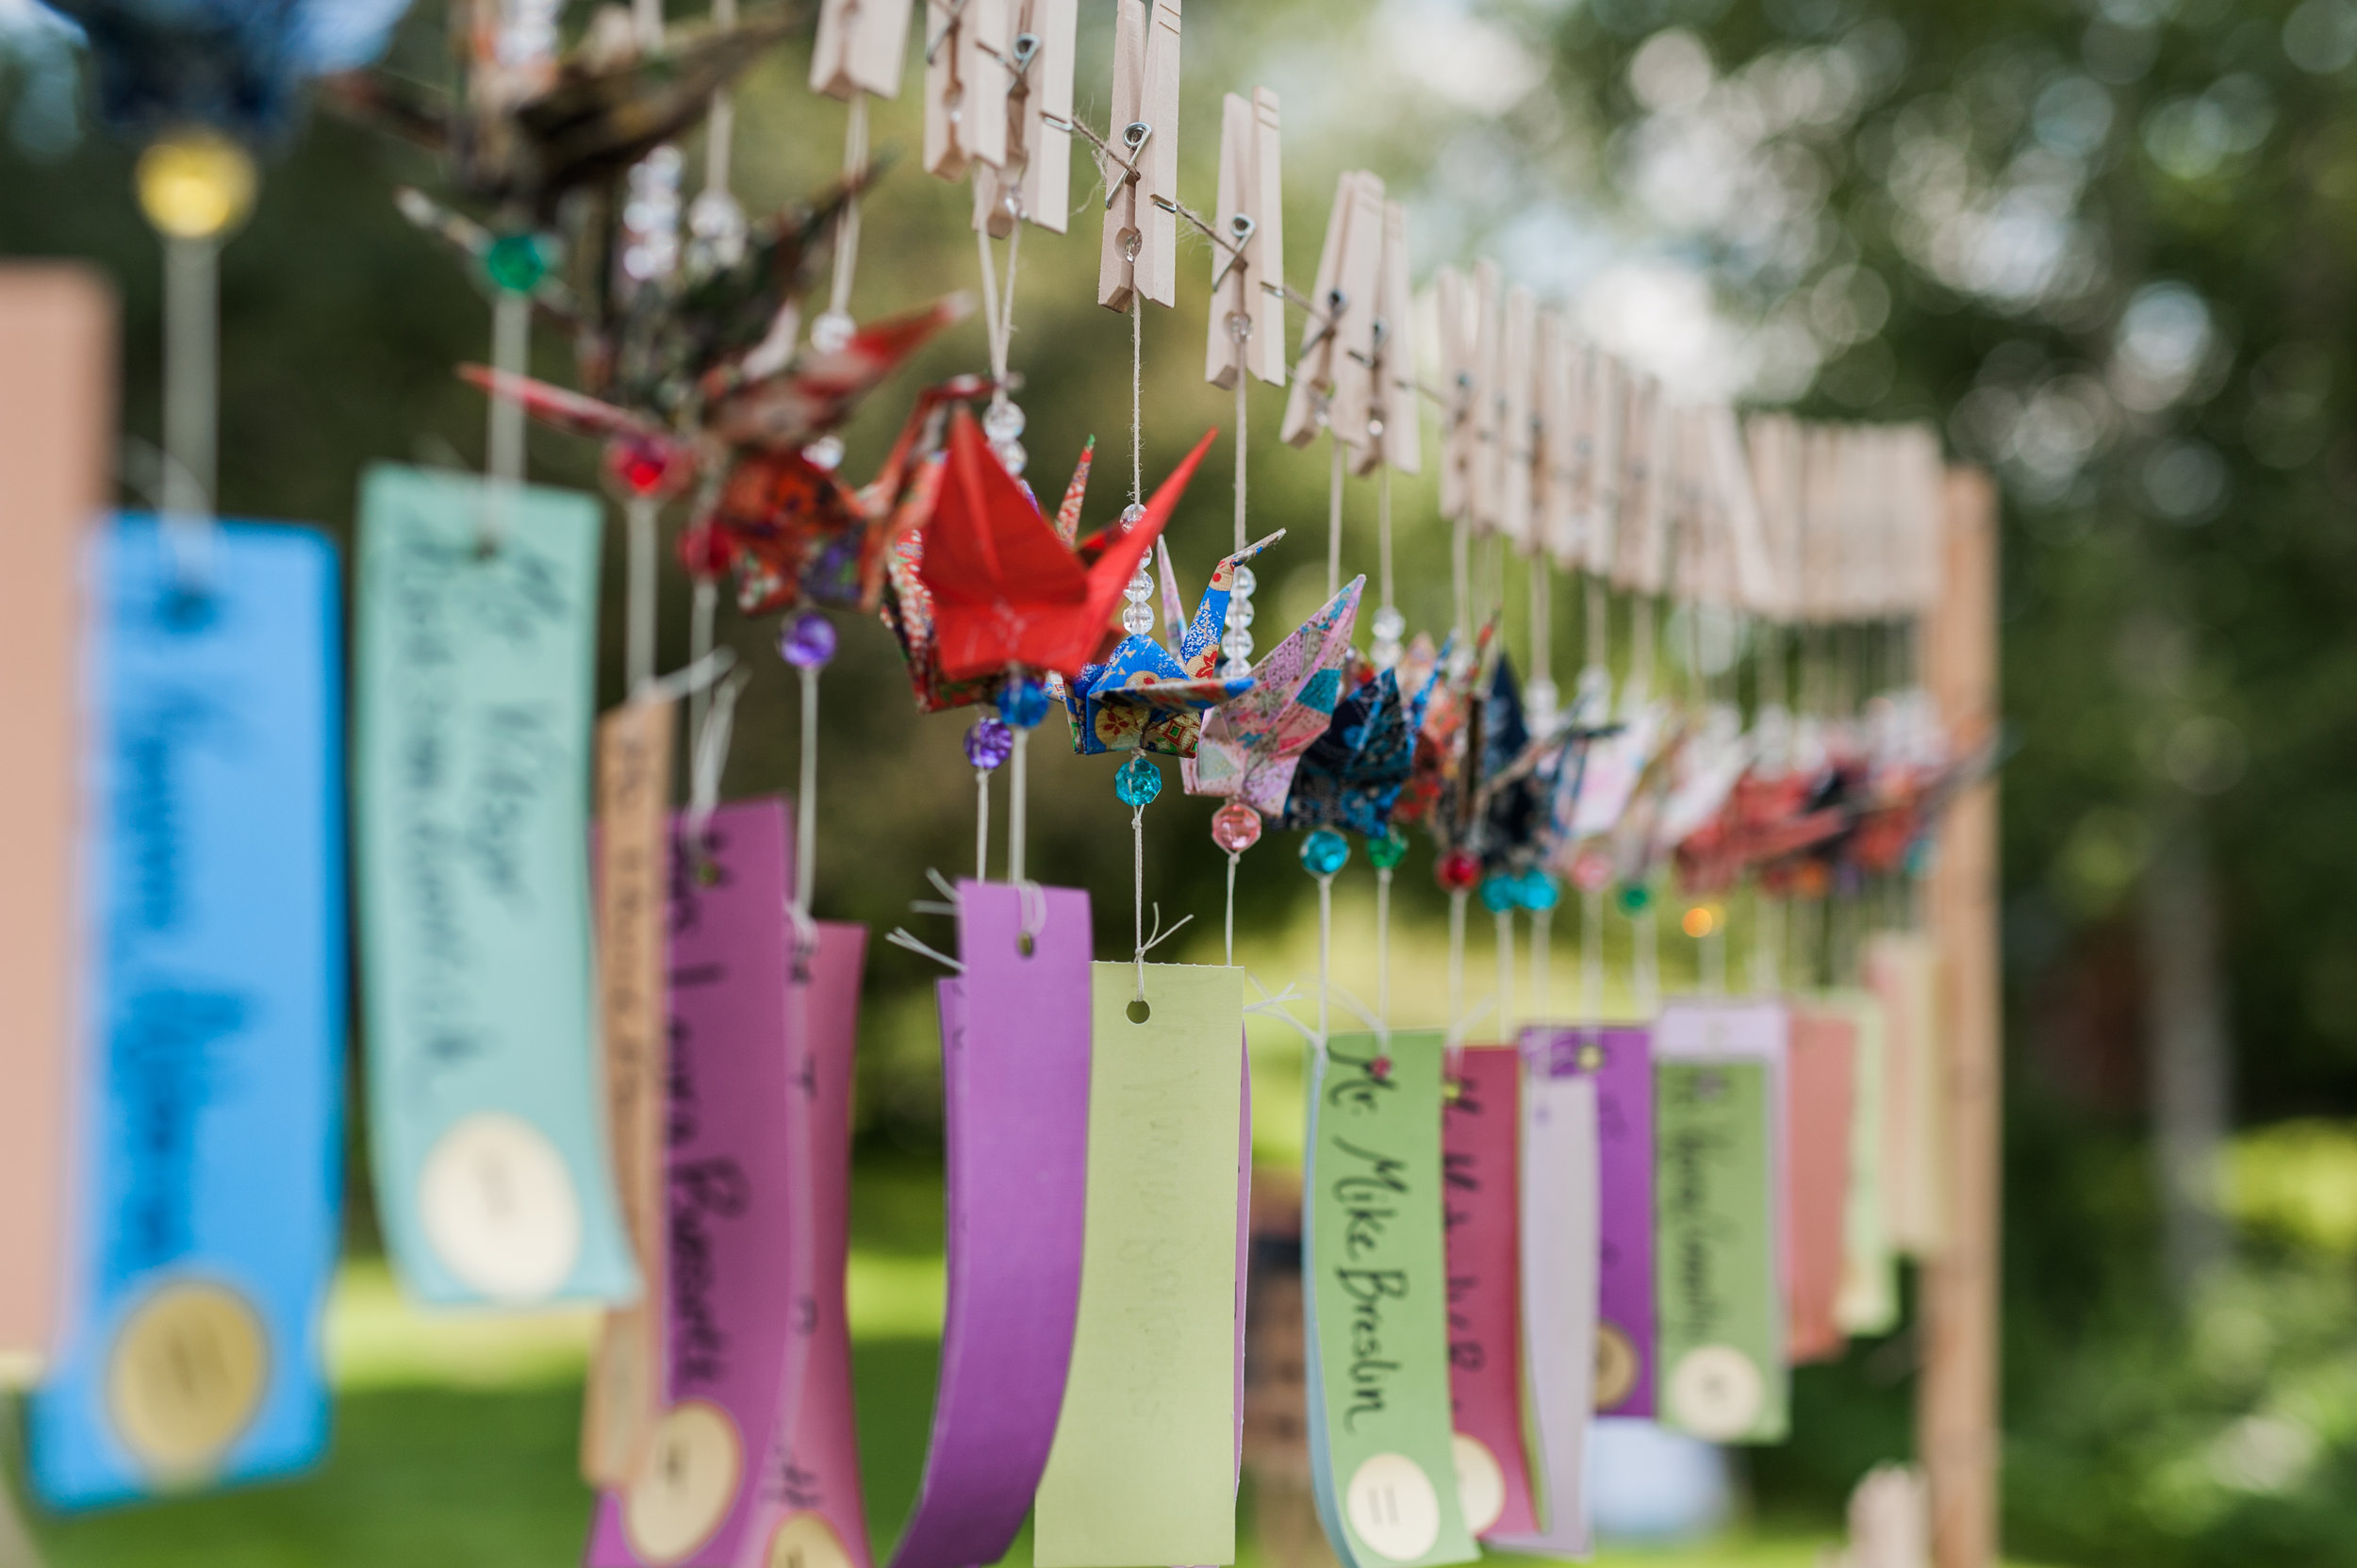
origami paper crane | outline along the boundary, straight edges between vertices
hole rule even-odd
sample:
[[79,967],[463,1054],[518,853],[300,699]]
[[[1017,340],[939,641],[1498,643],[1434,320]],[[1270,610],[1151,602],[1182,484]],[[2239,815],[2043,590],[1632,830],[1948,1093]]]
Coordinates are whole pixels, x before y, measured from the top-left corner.
[[1402,699],[1402,669],[1386,669],[1356,684],[1338,702],[1327,731],[1303,752],[1294,770],[1282,818],[1285,828],[1339,827],[1376,839],[1388,834],[1394,806],[1409,777],[1426,705],[1438,683],[1438,671],[1428,666],[1409,672],[1413,694]]
[[[909,470],[910,495],[892,520],[885,558],[886,592],[880,615],[901,647],[917,706],[928,714],[995,699],[1011,672],[1005,667],[951,681],[943,675],[939,664],[934,595],[922,577],[928,522],[937,504],[947,463],[937,445]],[[1053,521],[1056,536],[1069,546],[1077,537],[1078,524],[1093,458],[1094,438],[1084,448]]]
[[[1171,649],[1144,635],[1126,635],[1102,663],[1091,663],[1068,687],[1065,700],[1076,751],[1085,755],[1134,749],[1188,758],[1196,755],[1204,712],[1255,689],[1254,676],[1226,678],[1216,675],[1220,642],[1237,569],[1282,536],[1280,531],[1224,558],[1215,569],[1195,616]],[[1165,617],[1176,625],[1176,584],[1165,570]]]
[[1472,686],[1497,629],[1494,617],[1477,633],[1471,654],[1460,666],[1453,657],[1455,637],[1437,651],[1428,635],[1419,634],[1405,653],[1401,666],[1403,687],[1426,685],[1425,710],[1416,733],[1409,776],[1391,815],[1395,824],[1424,823],[1444,849],[1470,829],[1470,820],[1458,821],[1454,807],[1459,805],[1470,812],[1471,794],[1453,790],[1463,765],[1462,741],[1467,725]]
[[1146,502],[1144,519],[1127,532],[1066,546],[1030,494],[993,455],[970,412],[961,407],[952,415],[941,493],[927,531],[918,576],[932,597],[935,659],[942,678],[953,681],[998,673],[1014,667],[1079,679],[1108,638],[1113,610],[1129,580],[1162,531],[1216,432],[1209,433]]
[[1301,755],[1327,732],[1343,692],[1343,671],[1365,580],[1363,575],[1345,585],[1328,602],[1250,668],[1255,687],[1205,718],[1195,756],[1181,763],[1186,793],[1236,799],[1266,817],[1281,817]]

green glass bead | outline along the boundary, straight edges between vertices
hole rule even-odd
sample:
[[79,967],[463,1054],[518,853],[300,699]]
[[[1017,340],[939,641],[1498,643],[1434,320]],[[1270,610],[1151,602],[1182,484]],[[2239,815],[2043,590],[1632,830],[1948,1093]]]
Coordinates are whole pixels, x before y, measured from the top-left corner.
[[1616,901],[1624,916],[1634,917],[1643,913],[1652,903],[1652,890],[1640,882],[1623,885],[1616,894]]
[[544,241],[536,233],[519,232],[502,236],[492,241],[483,257],[484,272],[496,288],[510,293],[530,293],[550,271],[550,258]]
[[1383,837],[1367,839],[1365,848],[1369,861],[1376,868],[1386,870],[1396,867],[1404,859],[1409,848],[1408,840],[1394,828],[1389,830]]

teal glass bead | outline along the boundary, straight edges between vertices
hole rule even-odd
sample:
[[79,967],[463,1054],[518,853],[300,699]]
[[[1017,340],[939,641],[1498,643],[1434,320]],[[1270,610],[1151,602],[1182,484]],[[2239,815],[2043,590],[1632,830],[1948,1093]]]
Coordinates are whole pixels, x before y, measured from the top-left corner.
[[1043,684],[1028,676],[1012,677],[1001,691],[997,702],[1000,717],[1009,727],[1018,730],[1032,730],[1045,720],[1050,704]]
[[1551,911],[1559,903],[1559,885],[1554,877],[1541,868],[1534,867],[1525,871],[1518,882],[1517,890],[1519,902],[1524,909],[1533,912]]
[[503,235],[494,239],[481,260],[486,274],[495,287],[509,293],[530,293],[549,272],[551,259],[543,239],[530,231]]
[[1615,896],[1618,907],[1624,916],[1634,917],[1645,912],[1652,902],[1652,890],[1643,883],[1632,883],[1622,885]]
[[1503,873],[1493,873],[1483,880],[1479,885],[1479,895],[1484,907],[1493,914],[1508,913],[1519,906],[1519,882],[1514,876]]
[[1162,776],[1157,766],[1143,754],[1133,754],[1117,771],[1115,777],[1115,793],[1121,803],[1135,808],[1142,808],[1155,800],[1162,787]]
[[1346,864],[1349,857],[1348,842],[1342,834],[1327,827],[1313,830],[1304,840],[1299,851],[1303,866],[1314,875],[1323,877],[1337,874]]
[[1404,859],[1409,848],[1408,840],[1395,828],[1390,828],[1382,837],[1367,839],[1366,851],[1371,864],[1379,870],[1387,870],[1394,867]]

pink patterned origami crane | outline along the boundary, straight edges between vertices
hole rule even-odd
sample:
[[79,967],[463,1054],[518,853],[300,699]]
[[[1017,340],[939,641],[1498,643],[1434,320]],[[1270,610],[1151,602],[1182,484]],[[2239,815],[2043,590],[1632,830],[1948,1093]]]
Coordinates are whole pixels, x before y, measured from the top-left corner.
[[1207,717],[1195,756],[1181,763],[1186,792],[1236,799],[1265,817],[1280,818],[1301,754],[1327,731],[1343,690],[1343,671],[1365,580],[1363,575],[1352,581],[1251,668],[1255,688]]

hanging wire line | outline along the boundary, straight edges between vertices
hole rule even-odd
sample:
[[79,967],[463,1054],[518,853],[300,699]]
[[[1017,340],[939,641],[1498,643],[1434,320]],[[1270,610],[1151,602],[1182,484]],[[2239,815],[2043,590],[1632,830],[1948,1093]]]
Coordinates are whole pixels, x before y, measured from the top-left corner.
[[1340,589],[1344,474],[1345,470],[1344,446],[1339,433],[1329,425],[1328,434],[1331,450],[1327,564],[1327,592],[1329,601]]
[[[844,180],[852,186],[837,225],[836,246],[831,279],[830,314],[848,319],[861,237],[861,195],[856,183],[865,169],[868,157],[868,107],[865,93],[854,90],[848,108],[843,166]],[[733,8],[734,0],[719,0]]]
[[1395,604],[1393,563],[1392,471],[1387,462],[1378,470],[1377,506],[1379,565],[1381,604],[1388,607]]
[[991,769],[976,767],[977,788],[976,867],[975,877],[977,882],[986,881],[987,877],[990,809],[989,789]]
[[1230,850],[1228,855],[1227,887],[1225,912],[1225,964],[1230,967],[1234,966],[1234,911],[1236,878],[1242,852]]
[[218,237],[166,236],[164,239],[165,309],[163,448],[161,530],[179,589],[198,593],[210,579],[218,435],[219,369]]
[[1134,876],[1133,932],[1136,982],[1134,1003],[1145,1004],[1146,954],[1174,934],[1195,917],[1191,914],[1183,916],[1166,930],[1162,925],[1158,903],[1153,906],[1154,921],[1151,934],[1147,933],[1143,885],[1144,858],[1143,817],[1144,805],[1133,806],[1133,865]]
[[816,809],[819,726],[819,668],[816,666],[799,668],[800,733],[797,806],[794,910],[804,919],[808,918],[814,891],[816,850]]
[[1376,867],[1376,1013],[1380,1029],[1388,1031],[1390,984],[1389,956],[1390,899],[1393,868],[1388,866]]
[[1132,332],[1130,454],[1131,470],[1130,501],[1132,504],[1142,504],[1142,294],[1133,289],[1130,299],[1130,314]]

